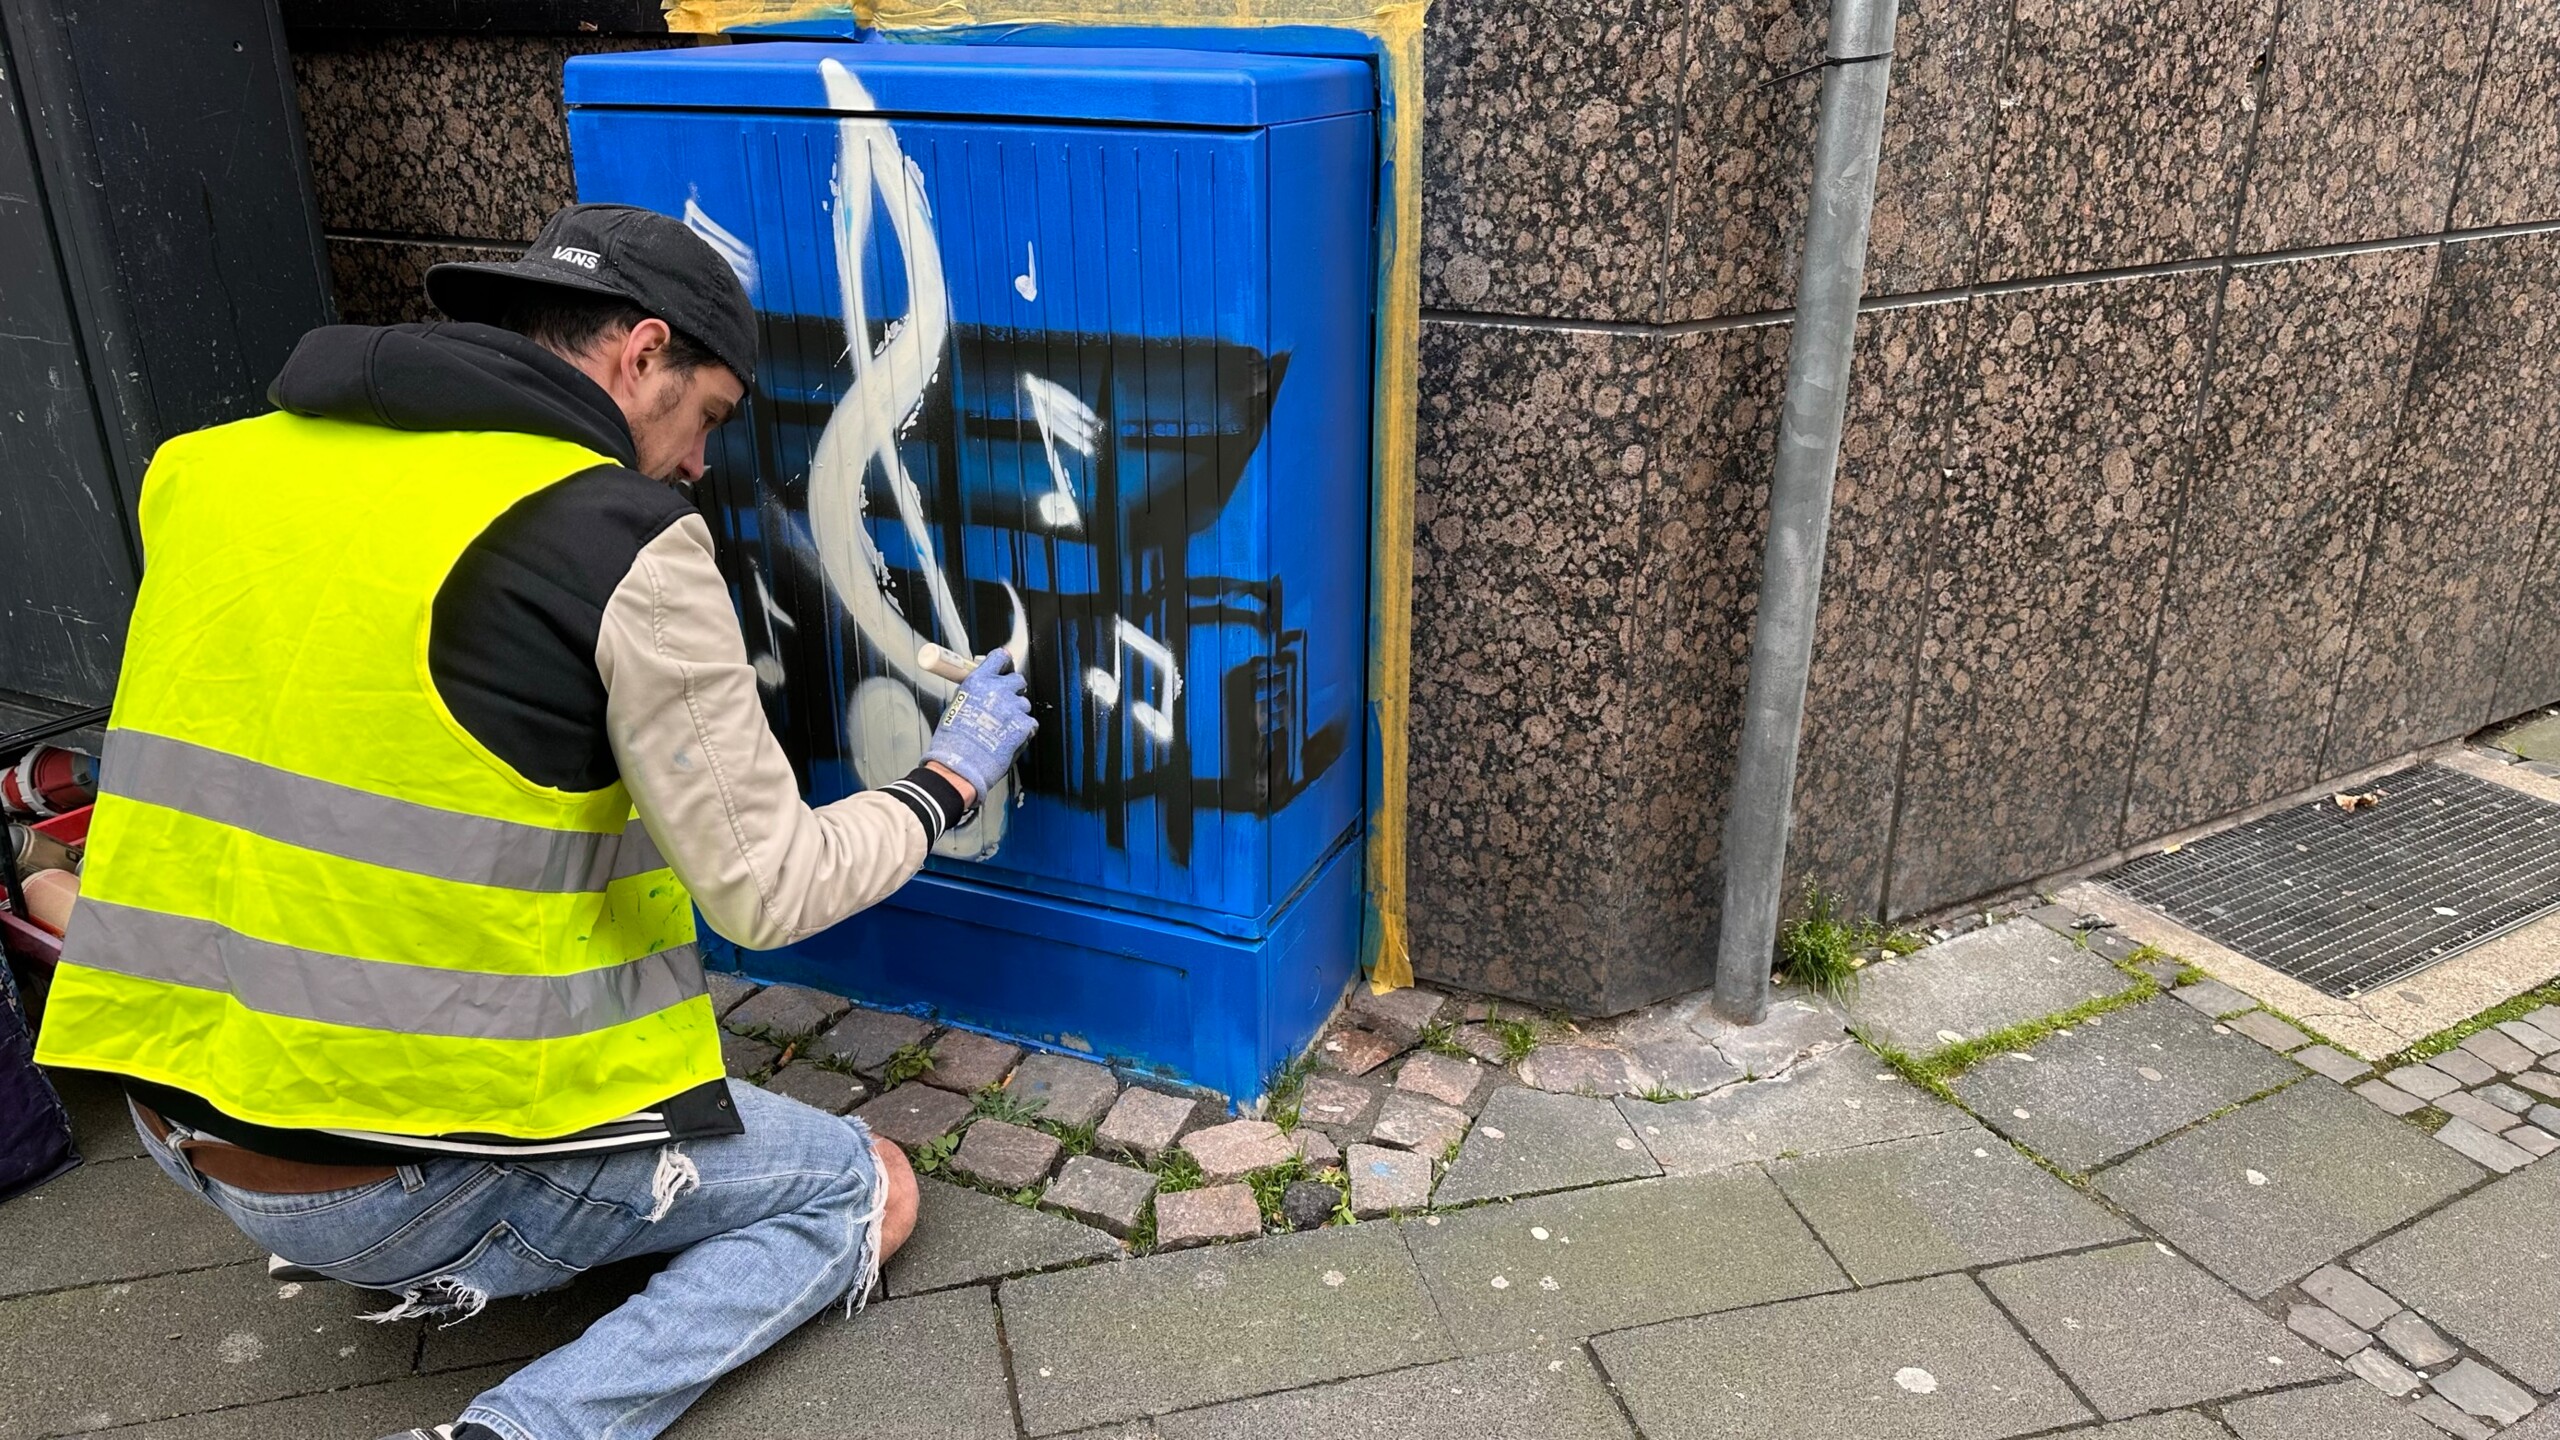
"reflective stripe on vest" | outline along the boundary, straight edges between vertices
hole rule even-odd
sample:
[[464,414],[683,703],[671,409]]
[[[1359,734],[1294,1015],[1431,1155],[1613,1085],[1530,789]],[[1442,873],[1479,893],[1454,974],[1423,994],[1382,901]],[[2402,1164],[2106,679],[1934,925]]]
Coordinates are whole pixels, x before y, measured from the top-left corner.
[[85,900],[74,909],[71,931],[93,965],[122,974],[231,995],[246,1007],[268,1014],[349,1026],[372,1026],[387,1008],[405,1013],[404,1033],[502,1040],[556,1039],[582,1035],[653,1014],[702,992],[704,983],[695,947],[688,944],[612,966],[563,975],[517,975],[387,964],[251,939],[212,922]]
[[473,538],[523,497],[607,460],[567,442],[500,433],[414,433],[277,414],[170,440],[151,464],[141,503],[146,564],[103,763],[83,885],[39,1048],[48,1063],[109,1070],[179,1087],[258,1125],[424,1135],[471,1132],[535,1140],[579,1132],[721,1076],[717,1029],[696,954],[690,900],[616,785],[584,793],[533,783],[486,750],[448,711],[426,668],[434,598]]
[[122,730],[109,733],[101,762],[120,796],[211,820],[302,848],[436,878],[515,889],[550,892],[602,890],[609,881],[667,867],[652,838],[636,819],[614,834],[556,830],[446,811],[299,775],[167,737]]

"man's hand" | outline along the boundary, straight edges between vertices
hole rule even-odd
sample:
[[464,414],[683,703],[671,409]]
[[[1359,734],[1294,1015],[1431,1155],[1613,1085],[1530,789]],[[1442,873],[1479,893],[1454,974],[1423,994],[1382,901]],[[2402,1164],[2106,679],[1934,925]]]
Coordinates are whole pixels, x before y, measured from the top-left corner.
[[1001,648],[987,656],[960,686],[957,694],[945,710],[923,758],[938,767],[965,786],[964,794],[973,805],[1004,775],[1020,749],[1035,732],[1024,678],[1012,672],[1010,658]]
[[963,808],[972,807],[977,803],[977,791],[968,781],[948,766],[938,762],[927,762],[925,767],[952,784],[959,795]]

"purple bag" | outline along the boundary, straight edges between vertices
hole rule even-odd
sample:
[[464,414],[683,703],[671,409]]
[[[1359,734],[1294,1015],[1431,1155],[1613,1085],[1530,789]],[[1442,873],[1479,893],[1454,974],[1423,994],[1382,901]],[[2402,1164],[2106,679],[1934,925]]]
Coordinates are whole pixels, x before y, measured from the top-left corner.
[[11,965],[0,960],[0,1201],[41,1185],[77,1164],[68,1113],[47,1077],[35,1064],[33,1039]]

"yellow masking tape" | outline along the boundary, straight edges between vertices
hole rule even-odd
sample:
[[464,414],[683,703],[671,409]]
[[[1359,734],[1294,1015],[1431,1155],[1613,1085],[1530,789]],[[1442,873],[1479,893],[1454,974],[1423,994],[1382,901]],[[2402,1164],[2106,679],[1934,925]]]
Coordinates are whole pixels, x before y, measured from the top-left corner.
[[1428,0],[858,0],[663,0],[670,31],[706,34],[797,21],[846,17],[885,33],[951,32],[1047,25],[1086,28],[1121,26],[1216,27],[1326,26],[1360,32],[1378,40],[1384,59],[1390,170],[1376,392],[1368,696],[1381,757],[1369,809],[1364,960],[1373,990],[1379,993],[1413,984],[1405,923],[1405,817],[1412,575],[1411,556],[1417,389],[1423,26]]

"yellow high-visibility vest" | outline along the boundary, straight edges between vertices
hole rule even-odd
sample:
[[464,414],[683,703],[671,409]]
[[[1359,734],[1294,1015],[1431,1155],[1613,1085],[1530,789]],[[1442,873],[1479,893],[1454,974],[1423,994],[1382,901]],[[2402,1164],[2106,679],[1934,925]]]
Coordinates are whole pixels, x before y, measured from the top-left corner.
[[141,498],[146,559],[108,735],[82,885],[40,1036],[39,1060],[173,1085],[259,1126],[550,1139],[622,1117],[723,1074],[687,893],[638,822],[623,784],[578,794],[529,781],[470,735],[440,699],[427,670],[434,597],[469,543],[518,500],[609,459],[569,442],[508,432],[423,433],[278,413],[172,439],[154,457]]

